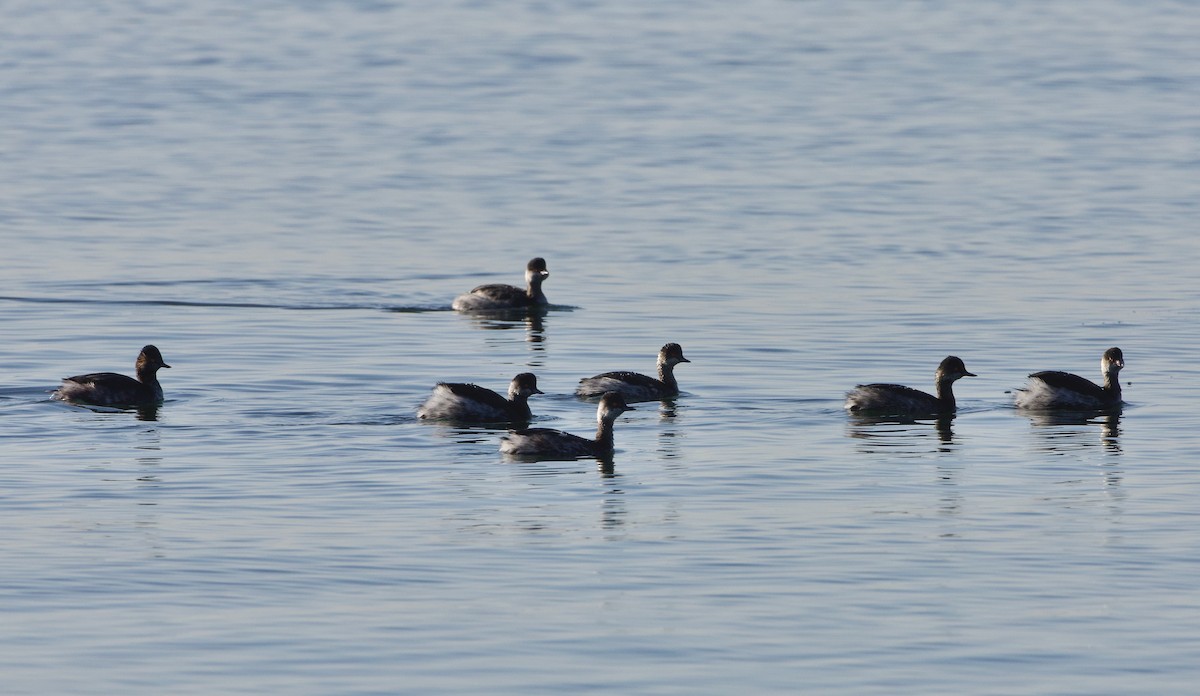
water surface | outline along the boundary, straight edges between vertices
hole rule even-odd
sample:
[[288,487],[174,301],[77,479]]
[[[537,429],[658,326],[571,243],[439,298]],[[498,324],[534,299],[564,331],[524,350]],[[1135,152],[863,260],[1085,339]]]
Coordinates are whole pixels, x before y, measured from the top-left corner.
[[[391,2],[13,5],[1,33],[0,220],[6,272],[0,295],[4,466],[0,468],[1,668],[4,693],[1088,693],[1189,693],[1200,673],[1195,399],[1197,211],[1196,17],[1184,3],[804,3],[760,0],[747,3],[443,3],[431,8]],[[595,408],[570,396],[578,378],[613,369],[653,370],[656,351],[678,341],[691,361],[676,370],[685,394],[673,404],[643,404],[618,420],[614,462],[512,462],[497,454],[500,430],[418,422],[414,412],[437,380],[473,381],[502,391],[516,372],[537,373],[536,425],[590,434]],[[1066,369],[1097,380],[1100,353],[1116,344],[1126,352],[1126,407],[1119,417],[1057,418],[1013,411],[1009,394],[1032,370]],[[934,367],[951,353],[980,376],[958,383],[960,413],[950,422],[857,421],[841,413],[841,394],[858,382],[893,381],[931,389]],[[142,344],[163,349],[167,401],[152,420],[67,406],[48,399],[61,376],[99,370],[128,372]],[[547,258],[552,310],[538,319],[474,317],[448,311],[453,296],[483,282],[517,282],[530,256]]]

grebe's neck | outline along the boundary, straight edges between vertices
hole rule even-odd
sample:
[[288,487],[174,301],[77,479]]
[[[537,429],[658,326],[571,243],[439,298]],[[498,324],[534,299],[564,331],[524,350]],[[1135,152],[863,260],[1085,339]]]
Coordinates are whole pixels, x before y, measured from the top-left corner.
[[1119,380],[1119,370],[1108,370],[1104,372],[1104,380],[1103,387],[1105,391],[1111,395],[1113,399],[1119,399],[1121,395],[1121,386]]
[[936,385],[936,395],[938,399],[940,411],[954,411],[956,408],[956,402],[952,386],[955,380],[951,378],[938,378]]
[[533,304],[547,304],[548,301],[542,289],[542,284],[545,277],[535,272],[527,272],[527,296]]
[[158,386],[157,378],[158,366],[151,364],[139,364],[136,367],[136,376],[139,381],[149,386]]
[[668,360],[660,360],[657,365],[658,379],[665,385],[668,390],[678,392],[678,385],[673,373],[674,365]]
[[598,419],[598,425],[595,440],[595,444],[597,451],[605,453],[612,452],[614,448],[614,422],[615,418],[604,418],[602,417]]
[[142,384],[151,389],[157,400],[161,401],[164,397],[163,391],[161,385],[157,379],[157,368],[152,369],[138,370],[137,375],[138,379]]
[[521,392],[515,392],[510,395],[510,410],[515,417],[526,419],[532,419],[532,413],[528,403],[529,394]]

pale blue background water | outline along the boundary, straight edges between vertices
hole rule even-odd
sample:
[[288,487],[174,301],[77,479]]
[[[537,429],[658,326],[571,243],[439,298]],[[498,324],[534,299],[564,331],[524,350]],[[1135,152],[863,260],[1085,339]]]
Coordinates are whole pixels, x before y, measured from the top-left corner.
[[[1186,2],[847,3],[832,2],[217,2],[7,3],[0,31],[0,235],[3,242],[0,512],[0,690],[7,694],[82,693],[1005,693],[1191,693],[1200,674],[1200,420],[1196,409],[1200,170],[1200,11]],[[589,462],[509,463],[496,454],[499,432],[417,423],[413,412],[436,380],[470,380],[501,389],[516,371],[534,370],[547,394],[532,402],[539,425],[590,432],[595,412],[569,395],[577,378],[608,369],[650,370],[663,342],[679,341],[692,362],[677,371],[686,394],[672,407],[647,404],[619,420],[613,472]],[[1102,350],[1123,347],[1129,407],[1118,421],[1057,422],[1013,412],[1006,393],[1034,369],[1068,369],[1096,379]],[[952,352],[980,377],[959,383],[961,412],[947,432],[930,424],[862,424],[841,414],[840,395],[855,382],[889,380],[929,388],[936,363]],[[154,422],[49,402],[58,377],[93,370],[130,371],[138,348],[151,341],[164,350],[167,402]],[[517,282],[530,256],[547,257],[554,310],[539,324],[481,320],[445,311],[454,295],[484,281]]]

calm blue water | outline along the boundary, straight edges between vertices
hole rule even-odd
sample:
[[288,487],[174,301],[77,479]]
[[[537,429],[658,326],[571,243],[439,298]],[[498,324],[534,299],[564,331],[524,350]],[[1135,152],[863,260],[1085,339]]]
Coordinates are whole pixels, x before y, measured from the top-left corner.
[[[1200,15],[1190,3],[568,2],[216,2],[200,3],[12,3],[0,31],[0,238],[3,242],[0,512],[0,690],[7,694],[760,693],[1082,694],[1191,693],[1200,674],[1200,418],[1196,410],[1200,171]],[[577,378],[612,369],[651,370],[658,347],[678,341],[692,362],[677,369],[685,395],[673,404],[644,404],[618,421],[612,470],[593,462],[511,462],[496,453],[500,431],[419,423],[414,412],[436,380],[473,381],[501,390],[517,371],[538,374],[537,425],[591,433],[595,408],[570,396]],[[1008,394],[1031,370],[1066,369],[1096,379],[1102,351],[1124,348],[1127,407],[1119,419],[1053,419],[1014,412]],[[895,381],[930,389],[936,362],[951,353],[980,376],[959,382],[960,414],[950,424],[853,422],[840,411],[843,391],[861,381]],[[61,376],[99,370],[130,372],[139,347],[154,342],[174,367],[161,373],[168,400],[153,420],[64,406],[47,398]],[[526,260],[546,257],[553,310],[539,322],[484,319],[449,312],[450,299],[480,282],[519,282]]]

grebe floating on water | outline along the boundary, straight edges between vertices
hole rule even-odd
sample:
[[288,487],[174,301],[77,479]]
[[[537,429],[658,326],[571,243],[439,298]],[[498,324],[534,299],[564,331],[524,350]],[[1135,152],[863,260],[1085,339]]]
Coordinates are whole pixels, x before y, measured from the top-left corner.
[[506,454],[548,458],[607,457],[611,455],[614,447],[613,436],[614,420],[623,413],[634,409],[628,405],[619,393],[611,392],[602,396],[597,409],[598,432],[593,440],[554,429],[538,428],[514,431],[501,438],[500,451]]
[[948,356],[939,365],[935,373],[936,396],[905,386],[894,384],[875,384],[859,385],[847,394],[845,409],[852,412],[863,412],[879,414],[947,414],[955,411],[956,403],[952,388],[952,383],[963,377],[977,376],[967,371],[962,360],[954,356]]
[[680,363],[691,362],[683,354],[680,345],[675,343],[668,343],[660,349],[657,360],[658,379],[637,373],[625,371],[608,372],[588,378],[581,379],[575,395],[585,398],[599,396],[608,392],[618,392],[628,401],[649,401],[676,397],[679,393],[679,387],[673,373],[674,366]]
[[489,284],[481,285],[455,299],[452,304],[453,309],[459,311],[517,309],[547,305],[548,301],[542,290],[542,283],[549,275],[544,258],[538,257],[530,260],[527,265],[525,275],[527,286],[525,290],[509,285],[501,284]]
[[1029,382],[1026,387],[1015,391],[1014,403],[1018,408],[1041,409],[1066,409],[1087,410],[1111,408],[1122,404],[1121,388],[1118,377],[1119,372],[1124,366],[1123,354],[1120,348],[1114,347],[1106,350],[1101,359],[1101,369],[1103,376],[1103,387],[1077,375],[1060,371],[1041,371],[1029,375]]
[[472,422],[528,421],[533,418],[527,401],[531,395],[545,393],[537,388],[536,376],[531,373],[522,373],[515,376],[510,382],[507,399],[494,391],[474,384],[462,383],[438,383],[430,396],[417,412],[421,419],[445,419]]
[[171,368],[164,361],[159,349],[152,345],[147,345],[140,351],[135,364],[137,379],[120,374],[108,372],[86,374],[65,378],[60,387],[53,395],[55,399],[101,406],[118,407],[132,407],[156,405],[162,403],[164,395],[157,378],[157,371],[161,368]]

